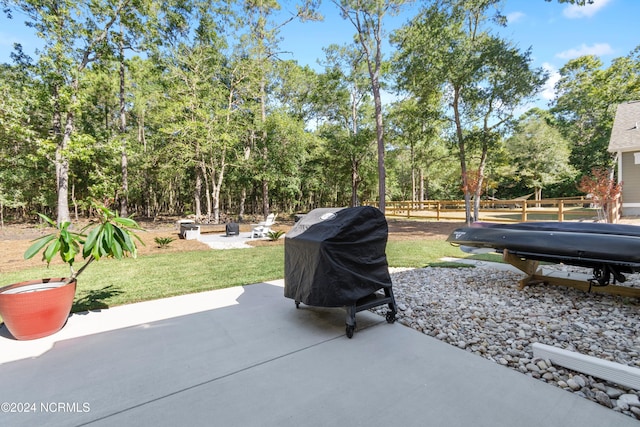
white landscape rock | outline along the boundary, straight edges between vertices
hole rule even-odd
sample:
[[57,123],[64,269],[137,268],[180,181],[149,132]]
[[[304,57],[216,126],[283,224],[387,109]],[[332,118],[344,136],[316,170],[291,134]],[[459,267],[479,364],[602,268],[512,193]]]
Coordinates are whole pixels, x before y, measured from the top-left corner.
[[622,402],[630,406],[639,407],[640,407],[640,398],[635,394],[622,394],[618,399],[619,402]]
[[[588,293],[565,287],[539,284],[518,290],[519,282],[524,274],[497,268],[490,263],[483,263],[477,268],[450,268],[390,269],[394,293],[398,307],[398,322],[433,337],[545,382],[575,393],[616,411],[640,419],[640,391],[633,390],[557,366],[548,361],[533,358],[532,343],[540,343],[630,366],[637,367],[640,360],[640,329],[637,325],[640,314],[640,301],[630,298]],[[625,286],[640,287],[640,276],[629,275]],[[558,265],[556,269],[588,273],[588,270]],[[381,306],[371,310],[382,315],[386,314],[387,307]]]

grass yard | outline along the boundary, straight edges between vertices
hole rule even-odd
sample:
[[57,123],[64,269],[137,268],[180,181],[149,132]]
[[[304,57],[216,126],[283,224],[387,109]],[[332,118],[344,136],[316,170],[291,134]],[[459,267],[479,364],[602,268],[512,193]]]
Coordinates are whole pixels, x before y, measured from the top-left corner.
[[[251,249],[207,250],[149,255],[135,259],[129,258],[120,261],[108,259],[93,263],[79,278],[75,301],[72,311],[83,311],[185,294],[254,283],[283,278],[283,246],[267,246]],[[68,268],[62,264],[49,268],[43,267],[2,274],[3,285],[39,277],[68,277]]]
[[[205,250],[153,254],[118,261],[106,259],[94,263],[80,276],[75,300],[72,311],[76,312],[97,309],[179,295],[280,279],[284,277],[284,244],[257,246],[251,249]],[[390,267],[424,267],[430,265],[443,266],[439,258],[465,255],[461,251],[442,240],[402,240],[387,242],[387,256]],[[38,277],[68,277],[68,268],[64,265],[52,266],[48,269],[44,266],[3,273],[1,286]]]

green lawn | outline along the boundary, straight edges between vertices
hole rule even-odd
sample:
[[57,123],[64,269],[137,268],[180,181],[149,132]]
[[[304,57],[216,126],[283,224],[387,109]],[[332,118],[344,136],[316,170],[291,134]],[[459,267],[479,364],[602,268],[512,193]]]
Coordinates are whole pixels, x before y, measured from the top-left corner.
[[[207,250],[153,255],[119,261],[107,259],[93,263],[79,278],[75,302],[72,311],[83,311],[185,294],[279,279],[284,278],[284,245],[255,247],[251,249]],[[463,257],[465,253],[445,242],[429,240],[419,241],[390,241],[387,246],[387,256],[390,267],[424,267],[428,265],[442,265],[440,257]],[[45,277],[64,277],[69,274],[66,265],[48,268],[44,267],[2,274],[0,282],[2,286],[21,281]]]

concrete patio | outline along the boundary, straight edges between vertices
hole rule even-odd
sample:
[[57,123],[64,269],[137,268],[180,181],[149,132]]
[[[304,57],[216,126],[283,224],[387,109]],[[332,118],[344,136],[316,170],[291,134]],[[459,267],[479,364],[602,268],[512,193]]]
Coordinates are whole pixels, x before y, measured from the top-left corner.
[[232,235],[228,236],[223,233],[203,233],[198,236],[197,240],[206,244],[213,249],[226,249],[249,248],[253,247],[246,243],[251,240],[251,232],[241,232],[237,235]]
[[222,425],[233,426],[303,426],[352,425],[379,426],[564,426],[638,426],[638,421],[454,347],[399,324],[387,324],[383,318],[368,312],[357,313],[358,328],[352,340],[345,337],[345,310],[305,307],[296,310],[294,302],[283,297],[283,281],[275,281],[72,315],[64,329],[53,336],[34,341],[20,342],[11,339],[2,327],[0,341],[0,374],[4,382],[0,392],[2,426],[74,426],[83,425],[128,426]]

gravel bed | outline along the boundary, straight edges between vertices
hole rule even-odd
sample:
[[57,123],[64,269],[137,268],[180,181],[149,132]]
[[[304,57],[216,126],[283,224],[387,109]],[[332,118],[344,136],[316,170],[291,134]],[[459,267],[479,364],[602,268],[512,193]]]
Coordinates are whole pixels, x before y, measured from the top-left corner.
[[[640,392],[552,364],[549,360],[533,359],[532,343],[537,342],[634,367],[640,368],[640,303],[639,299],[587,293],[566,287],[547,285],[528,286],[523,290],[518,290],[518,282],[524,274],[497,269],[489,263],[482,263],[474,268],[453,268],[391,269],[394,293],[398,307],[398,322],[455,346],[537,379],[562,388],[629,416],[640,419]],[[625,285],[640,286],[640,278],[632,274]],[[386,312],[386,305],[372,310],[383,316]],[[560,269],[580,270],[561,266],[555,266]]]

